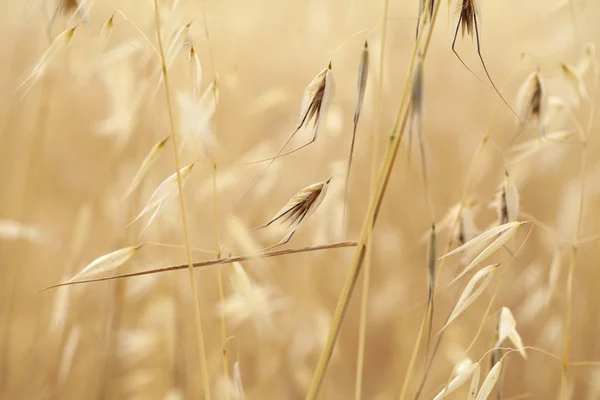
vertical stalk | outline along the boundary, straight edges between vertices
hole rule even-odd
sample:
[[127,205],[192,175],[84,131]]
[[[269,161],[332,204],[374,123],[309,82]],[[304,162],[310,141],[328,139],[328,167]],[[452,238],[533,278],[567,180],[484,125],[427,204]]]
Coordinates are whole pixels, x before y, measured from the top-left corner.
[[570,256],[567,283],[567,305],[565,313],[565,332],[563,348],[563,361],[561,377],[561,382],[560,399],[564,400],[566,395],[568,372],[568,361],[569,355],[572,324],[572,310],[573,280],[576,263],[577,248],[577,244],[582,221],[584,197],[585,191],[585,173],[587,154],[587,143],[584,141],[582,150],[581,163],[580,190],[580,201],[576,226]]
[[[315,399],[319,392],[340,331],[341,325],[345,316],[356,282],[361,271],[365,255],[368,233],[376,221],[388,184],[408,118],[409,107],[406,106],[410,103],[409,95],[416,56],[420,46],[423,29],[420,29],[411,57],[402,97],[382,165],[379,171],[375,194],[371,199],[369,209],[365,218],[355,254],[345,283],[337,303],[327,341],[320,357],[306,397],[307,400]],[[439,8],[440,2],[436,2],[433,19],[427,30],[427,37],[431,36]],[[423,50],[424,59],[427,53]]]
[[203,384],[204,395],[206,400],[210,400],[210,384],[208,374],[199,303],[193,269],[193,261],[191,251],[188,222],[181,176],[180,172],[181,166],[178,153],[177,136],[175,132],[174,122],[168,74],[161,33],[160,22],[160,16],[158,0],[154,0],[155,22],[161,62],[161,67],[163,78],[167,107],[171,140],[175,164],[181,214],[186,250],[187,259],[189,268],[189,277],[195,310],[196,334],[198,344]]
[[[355,400],[360,400],[362,397],[362,390],[364,363],[369,292],[370,284],[370,275],[372,264],[372,226],[368,233],[368,243],[367,247],[361,299],[357,359],[355,394]],[[389,5],[389,0],[384,0],[384,7],[382,15],[382,35],[380,53],[377,93],[377,102],[373,135],[370,187],[369,195],[372,197],[375,191],[375,186],[377,175],[377,159],[381,113],[383,98],[383,85],[385,53],[387,37],[387,25]]]

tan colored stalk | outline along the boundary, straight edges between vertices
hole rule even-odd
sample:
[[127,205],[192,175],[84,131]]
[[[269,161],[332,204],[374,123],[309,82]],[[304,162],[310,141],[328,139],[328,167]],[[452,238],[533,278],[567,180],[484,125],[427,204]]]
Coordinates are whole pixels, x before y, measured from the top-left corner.
[[[333,316],[333,320],[325,346],[320,357],[307,394],[306,399],[315,399],[319,392],[328,365],[348,306],[365,257],[365,253],[368,234],[376,220],[384,197],[408,118],[410,107],[408,107],[411,82],[416,57],[420,46],[423,30],[420,29],[411,57],[402,97],[382,165],[379,171],[375,194],[371,198],[369,209],[364,221],[357,247],[346,282],[340,296]],[[440,2],[436,2],[433,19],[426,34],[428,38],[431,36],[439,8]],[[426,56],[425,50],[422,57]]]
[[[574,271],[576,262],[577,246],[580,228],[582,223],[585,188],[585,171],[587,159],[587,138],[592,128],[595,116],[595,109],[593,105],[596,97],[594,94],[592,101],[590,102],[591,106],[590,114],[586,128],[586,132],[582,132],[583,138],[583,144],[581,160],[580,191],[579,207],[576,228],[574,232],[574,239],[569,264],[567,284],[567,306],[565,314],[565,330],[563,358],[563,364],[561,376],[561,386],[560,399],[564,400],[566,394],[567,376],[569,363],[568,358],[570,347],[571,326],[572,312],[572,291]],[[598,85],[598,76],[594,76],[594,88],[593,92],[595,95]]]
[[[35,203],[39,180],[39,162],[43,159],[44,149],[47,137],[50,112],[51,99],[55,89],[55,83],[51,76],[45,75],[42,79],[40,90],[40,100],[39,111],[35,123],[33,137],[24,164],[24,187],[21,201],[18,201],[15,213],[17,220],[22,220],[27,214]],[[0,336],[2,340],[0,344],[0,387],[8,374],[8,359],[11,347],[9,327],[15,311],[15,304],[17,289],[24,270],[20,268],[12,268],[8,265],[6,279],[11,281],[7,295],[6,311],[0,324]],[[30,242],[26,241],[12,249],[17,254],[28,254]],[[8,278],[12,269],[12,276]],[[8,126],[7,120],[4,129]]]
[[567,375],[569,363],[568,361],[572,324],[572,310],[573,282],[574,272],[576,264],[577,246],[578,238],[582,220],[585,185],[585,171],[587,155],[587,143],[584,143],[582,152],[581,161],[580,194],[580,202],[578,212],[578,216],[576,228],[574,234],[574,238],[570,254],[570,258],[567,282],[567,304],[565,314],[565,332],[563,350],[563,364],[561,376],[561,384],[560,399],[564,400],[566,395]]
[[204,395],[206,400],[210,400],[210,381],[209,381],[201,319],[198,296],[194,277],[193,264],[190,242],[188,223],[182,181],[180,173],[181,167],[178,152],[177,138],[175,131],[169,81],[165,56],[161,34],[160,19],[158,0],[154,0],[155,22],[161,62],[161,67],[163,78],[168,112],[170,133],[175,163],[181,215],[189,270],[189,276],[194,304],[196,325],[196,334],[198,345],[202,375],[203,387]]
[[[357,355],[356,384],[355,387],[355,400],[360,400],[362,397],[362,389],[365,349],[369,291],[370,285],[370,274],[372,266],[372,224],[368,232],[368,241],[365,264],[365,270],[363,278],[362,294],[360,307],[359,332]],[[389,5],[389,0],[384,0],[384,7],[381,24],[382,28],[382,35],[380,53],[377,93],[377,102],[373,135],[370,187],[369,195],[372,197],[375,191],[376,173],[376,165],[378,150],[379,134],[382,104],[383,100],[383,89],[384,67],[387,32],[387,25]]]
[[[286,249],[250,255],[235,256],[192,263],[193,268],[203,268],[217,265],[230,264],[236,262],[243,262],[252,260],[268,258],[292,254],[339,248],[354,247],[359,243],[355,241],[343,241],[329,244],[305,247],[304,248]],[[71,281],[50,286],[40,290],[38,293],[49,289],[78,284],[106,281],[133,277],[138,276],[167,272],[185,269],[189,268],[189,264],[182,264],[143,271],[106,277],[75,281]]]

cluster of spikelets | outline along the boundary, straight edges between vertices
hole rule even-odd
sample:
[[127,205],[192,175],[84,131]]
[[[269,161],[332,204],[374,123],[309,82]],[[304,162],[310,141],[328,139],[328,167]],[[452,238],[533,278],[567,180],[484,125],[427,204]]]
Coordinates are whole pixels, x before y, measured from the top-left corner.
[[[484,260],[501,250],[506,251],[511,260],[518,258],[520,247],[514,246],[517,234],[524,226],[538,223],[521,212],[518,187],[512,175],[505,171],[496,199],[490,204],[497,211],[497,219],[480,232],[475,223],[478,204],[474,199],[468,199],[452,207],[427,235],[429,242],[429,302],[434,301],[438,261],[457,254],[464,255],[458,265],[465,265],[451,284],[474,272]],[[170,30],[162,39],[166,44],[164,63],[166,69],[155,68],[154,80],[136,95],[133,87],[127,100],[115,105],[114,114],[98,126],[98,133],[128,138],[122,132],[131,132],[132,119],[145,94],[156,95],[174,61],[187,47],[192,90],[178,93],[176,102],[181,110],[179,156],[196,155],[201,152],[210,159],[218,149],[214,127],[219,97],[219,81],[217,77],[202,91],[203,71],[199,56],[191,42],[189,31],[191,22]],[[588,128],[582,127],[572,115],[572,108],[582,102],[591,103],[586,77],[591,71],[597,76],[595,48],[589,43],[577,65],[561,64],[562,78],[573,93],[569,102],[548,93],[541,70],[535,70],[527,76],[517,94],[517,136],[524,132],[528,123],[534,124],[539,136],[512,148],[517,154],[505,167],[509,169],[540,153],[549,146],[566,146],[574,137],[585,147]],[[515,351],[526,358],[526,351],[511,310],[503,306],[497,320],[494,347],[477,362],[467,359],[456,365],[448,382],[434,398],[444,399],[470,380],[468,399],[480,400],[488,398],[496,386],[498,399],[502,397],[502,381],[506,357]],[[288,306],[285,298],[277,298],[275,289],[253,282],[240,263],[233,263],[230,271],[231,295],[219,302],[219,312],[235,325],[251,320],[261,335],[263,329],[274,330],[270,316]],[[277,153],[259,173],[248,191],[277,159],[300,150],[315,142],[327,116],[334,94],[333,68],[330,62],[306,87],[296,128]],[[289,242],[301,224],[317,210],[325,198],[332,177],[298,191],[261,229],[278,222],[288,225],[289,231],[276,245],[256,251],[261,253]],[[161,181],[131,224],[145,217],[147,221],[140,234],[144,234],[170,202],[182,195],[180,191],[199,161],[195,159]],[[501,274],[504,261],[479,268],[468,280],[438,335],[463,314],[485,291],[496,276]],[[423,178],[427,181],[424,141],[424,59],[418,54],[411,80],[411,104],[408,147],[414,131],[419,139]],[[121,248],[96,258],[68,279],[67,284],[81,282],[123,266],[142,250],[155,244],[150,242]],[[24,97],[44,75],[51,64],[68,46],[76,31],[74,26],[58,35],[18,89]],[[366,41],[358,65],[358,78],[354,117],[354,127],[345,177],[344,207],[346,207],[356,132],[366,92],[370,51]],[[149,149],[131,180],[123,197],[125,201],[134,194],[163,154],[172,137],[167,135]],[[143,353],[143,349],[160,340],[153,332],[123,331],[119,338],[121,356],[131,359]],[[0,236],[5,239],[21,239],[44,243],[45,237],[38,229],[12,220],[0,220]],[[456,29],[470,35],[479,35],[477,26],[479,11],[474,0],[459,1],[459,19]],[[66,376],[82,334],[79,326],[74,326],[67,337],[59,376]],[[244,398],[239,361],[232,366],[233,378],[224,380],[219,391],[227,398]],[[75,0],[58,2],[55,15],[79,15],[81,22],[86,20],[87,8]],[[67,288],[60,288],[55,299],[54,327],[63,326],[68,300]],[[459,246],[437,259],[436,253],[436,233],[445,229]],[[124,13],[116,12],[104,24],[100,33],[102,52],[109,42],[116,15],[131,23]],[[312,140],[284,154],[285,149],[297,132],[306,128],[312,129]],[[551,296],[556,287],[557,274],[563,250],[556,254],[547,295]],[[425,20],[432,20],[435,1],[420,1],[420,9]],[[484,356],[491,359],[490,369],[480,386]],[[556,118],[566,114],[570,125],[557,126]],[[159,53],[147,36],[142,40],[155,53]],[[124,57],[120,47],[107,57]],[[508,339],[515,349],[501,347]],[[87,216],[83,215],[80,222],[85,225]],[[486,74],[488,69],[481,58]]]

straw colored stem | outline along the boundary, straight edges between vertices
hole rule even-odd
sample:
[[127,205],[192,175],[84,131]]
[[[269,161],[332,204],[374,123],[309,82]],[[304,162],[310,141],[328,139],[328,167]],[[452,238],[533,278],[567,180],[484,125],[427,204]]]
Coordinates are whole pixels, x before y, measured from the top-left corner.
[[[359,323],[359,333],[357,355],[356,384],[355,387],[355,400],[360,400],[362,397],[362,390],[365,350],[367,318],[368,316],[368,304],[370,284],[370,274],[372,266],[372,224],[368,234],[368,241],[365,264],[365,270],[363,278],[362,295],[361,299]],[[384,65],[387,36],[387,25],[389,6],[389,0],[384,0],[384,7],[382,15],[382,35],[380,52],[378,82],[377,89],[377,102],[375,114],[375,122],[373,136],[370,187],[370,196],[373,196],[377,174],[377,159],[381,113],[383,98]]]
[[[395,161],[408,117],[409,107],[407,107],[415,59],[420,45],[423,30],[420,30],[411,56],[409,69],[405,82],[404,89],[398,112],[387,148],[383,164],[379,171],[375,194],[371,199],[368,213],[365,218],[358,243],[348,276],[339,298],[333,317],[332,323],[326,343],[320,357],[307,394],[306,399],[315,399],[319,392],[328,365],[336,343],[342,323],[364,261],[368,234],[377,218]],[[437,2],[432,23],[429,27],[427,35],[431,35],[440,2]],[[423,57],[427,56],[424,52]]]
[[[193,268],[204,268],[217,265],[228,264],[236,262],[243,262],[258,259],[262,259],[286,255],[337,248],[354,247],[359,243],[355,241],[344,241],[330,244],[320,245],[301,248],[280,250],[263,253],[259,253],[254,255],[246,255],[229,257],[192,263]],[[60,287],[78,284],[107,281],[117,279],[129,278],[139,276],[180,270],[189,268],[189,264],[182,264],[144,271],[86,280],[74,281],[62,283],[44,288],[38,292]]]
[[160,19],[158,0],[154,0],[155,22],[161,62],[161,67],[163,78],[169,121],[170,134],[174,157],[177,177],[177,181],[182,221],[189,271],[189,277],[192,293],[195,311],[196,331],[202,375],[204,396],[206,400],[210,400],[210,384],[207,366],[199,303],[193,269],[193,262],[191,250],[188,223],[182,181],[180,172],[181,166],[178,153],[177,136],[175,132],[171,98],[167,68],[163,45],[161,36]]
[[577,221],[572,248],[570,253],[570,257],[567,282],[567,304],[565,314],[565,332],[563,348],[563,364],[561,376],[561,384],[560,399],[563,400],[566,395],[566,389],[568,377],[568,368],[569,364],[568,360],[569,354],[572,325],[573,281],[574,273],[576,265],[577,243],[582,220],[584,195],[585,189],[585,170],[586,164],[587,146],[584,145],[581,161],[580,201]]

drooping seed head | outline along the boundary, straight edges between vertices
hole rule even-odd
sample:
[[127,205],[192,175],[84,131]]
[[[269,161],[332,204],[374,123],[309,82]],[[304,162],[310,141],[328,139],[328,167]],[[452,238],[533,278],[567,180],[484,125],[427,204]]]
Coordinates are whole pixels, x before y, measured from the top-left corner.
[[473,35],[475,23],[475,18],[480,14],[479,12],[478,5],[475,0],[458,0],[458,10],[460,17],[461,28],[461,33],[464,38],[465,33],[469,36]]
[[311,185],[303,189],[299,192],[291,199],[284,206],[273,220],[280,219],[284,222],[289,222],[290,226],[296,222],[300,222],[310,216],[322,202],[327,191],[330,179],[326,182],[322,182]]
[[302,104],[298,129],[309,124],[312,120],[316,136],[319,126],[319,122],[324,118],[332,99],[335,85],[332,69],[331,61],[327,68],[323,69],[308,85],[305,91]]

